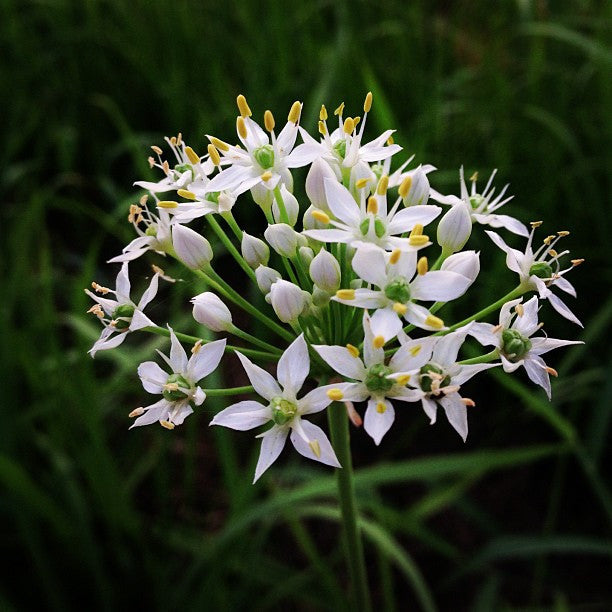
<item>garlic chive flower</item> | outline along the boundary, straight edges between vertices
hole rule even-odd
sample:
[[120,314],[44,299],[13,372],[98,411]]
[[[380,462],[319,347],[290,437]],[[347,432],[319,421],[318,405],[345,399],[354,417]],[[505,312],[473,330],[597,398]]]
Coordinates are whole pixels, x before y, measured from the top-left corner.
[[506,253],[506,263],[509,269],[519,274],[521,285],[526,291],[533,290],[539,294],[540,299],[547,299],[556,311],[564,317],[582,327],[581,323],[562,300],[553,293],[551,289],[556,287],[576,298],[576,291],[570,282],[565,279],[564,275],[584,260],[578,259],[571,260],[571,265],[562,270],[559,262],[562,257],[570,252],[566,250],[559,252],[554,248],[559,240],[570,233],[566,231],[560,231],[555,235],[550,235],[545,238],[542,245],[534,252],[532,245],[535,231],[542,223],[533,221],[526,248],[524,253],[508,246],[505,242],[497,233],[490,231],[486,232],[494,243]]
[[[131,300],[130,295],[131,288],[128,273],[128,263],[124,262],[116,279],[116,288],[112,290],[101,286],[96,283],[91,283],[94,290],[102,295],[98,295],[86,289],[85,293],[91,297],[96,303],[89,311],[97,316],[104,326],[99,338],[88,352],[94,357],[97,351],[112,349],[121,344],[129,332],[155,325],[143,312],[144,308],[151,302],[157,293],[159,273],[154,274],[148,287],[137,304]],[[100,296],[114,293],[115,299]]]
[[544,389],[549,399],[551,398],[551,387],[549,375],[557,376],[556,371],[546,365],[541,355],[555,348],[583,343],[579,341],[574,341],[554,339],[543,336],[537,337],[532,337],[542,326],[538,321],[538,296],[534,296],[523,305],[522,298],[510,301],[503,305],[500,311],[499,324],[494,326],[488,323],[473,323],[469,333],[477,339],[481,344],[494,346],[499,352],[504,371],[510,373],[523,366],[530,380]]
[[460,198],[453,195],[445,196],[431,189],[431,197],[437,202],[454,206],[461,202],[467,206],[473,223],[477,223],[496,228],[504,228],[515,234],[527,237],[529,233],[524,224],[511,216],[495,213],[515,196],[504,197],[509,185],[505,185],[496,197],[494,197],[496,188],[491,185],[498,169],[493,171],[482,193],[478,193],[476,184],[478,176],[476,172],[471,178],[471,191],[468,190],[465,180],[463,167],[460,167]]
[[242,431],[252,429],[269,423],[273,426],[258,436],[262,438],[261,450],[255,473],[254,482],[258,480],[261,476],[280,455],[288,435],[296,450],[305,457],[334,467],[341,467],[324,430],[302,417],[323,411],[333,401],[328,392],[333,388],[341,393],[346,385],[329,385],[317,388],[298,399],[298,394],[308,376],[310,369],[308,350],[304,337],[300,335],[285,351],[279,359],[277,373],[278,381],[269,373],[253,363],[241,353],[236,352],[256,392],[266,400],[265,404],[256,401],[248,400],[233,404],[215,416],[210,425],[219,425]]
[[159,353],[171,370],[170,375],[153,361],[143,362],[138,369],[138,374],[145,390],[150,393],[162,395],[162,399],[151,405],[133,410],[130,416],[138,416],[131,427],[147,425],[157,421],[168,430],[183,423],[184,419],[193,412],[193,406],[200,406],[206,398],[204,390],[198,385],[199,381],[217,368],[225,350],[226,339],[219,340],[203,345],[199,343],[195,345],[190,359],[170,327],[171,348],[169,357],[159,351]]
[[356,346],[333,346],[317,345],[313,347],[327,364],[339,374],[356,382],[346,383],[341,393],[336,396],[338,400],[348,402],[368,401],[364,419],[364,427],[377,446],[395,421],[395,409],[390,399],[406,402],[418,401],[420,397],[416,391],[405,386],[410,379],[409,375],[392,379],[389,376],[402,371],[416,369],[426,362],[437,338],[431,337],[405,342],[386,364],[384,351],[371,329],[369,316],[365,312],[363,318],[364,337],[362,361]]

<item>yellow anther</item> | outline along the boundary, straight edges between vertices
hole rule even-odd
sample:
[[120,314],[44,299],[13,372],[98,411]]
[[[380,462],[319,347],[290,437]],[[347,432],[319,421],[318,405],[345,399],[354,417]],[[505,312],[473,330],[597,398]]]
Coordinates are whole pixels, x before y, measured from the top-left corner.
[[170,173],[170,168],[169,164],[167,160],[165,160],[162,164],[162,169],[166,175],[169,175]]
[[425,320],[425,324],[435,329],[440,329],[444,327],[444,323],[443,320],[431,314],[427,316]]
[[370,179],[368,178],[361,178],[356,181],[355,186],[358,188],[356,189],[361,189],[365,187],[370,181]]
[[266,129],[271,133],[274,129],[275,125],[275,121],[272,113],[270,110],[266,110],[264,114],[264,125]]
[[345,300],[351,300],[355,299],[355,290],[353,289],[341,289],[336,292],[336,296],[338,299]]
[[327,391],[326,394],[330,400],[335,401],[339,401],[343,399],[344,395],[341,389],[337,388],[332,388]]
[[574,259],[572,260],[571,261],[572,265],[575,267],[581,264],[586,260],[584,259]]
[[319,115],[319,119],[320,121],[324,121],[327,120],[328,116],[328,114],[326,108],[324,104],[322,104],[321,107]]
[[400,249],[394,249],[391,254],[389,259],[389,263],[391,264],[395,264],[398,262],[402,252]]
[[243,117],[239,116],[237,119],[236,124],[237,132],[242,139],[246,139],[247,135],[247,131],[246,124]]
[[87,313],[89,313],[93,314],[99,318],[102,319],[104,316],[104,312],[100,305],[101,304],[94,304],[94,305],[90,307],[87,311]]
[[323,121],[319,121],[318,124],[318,130],[321,135],[323,135],[327,134],[327,130],[326,125]]
[[182,134],[180,131],[177,136],[177,140],[176,141],[178,146],[180,146],[181,145],[183,141],[182,140]]
[[547,366],[545,369],[547,373],[555,377],[558,377],[558,373],[554,368]]
[[192,354],[196,354],[199,353],[199,352],[202,347],[202,340],[197,340],[193,347],[192,346],[191,352]]
[[411,377],[410,375],[406,374],[406,375],[397,376],[396,383],[401,386],[405,386],[409,381]]
[[175,382],[173,383],[166,383],[163,385],[163,389],[169,391],[177,391],[179,388],[178,384]]
[[417,265],[417,271],[419,275],[425,275],[428,271],[428,262],[427,257],[423,256],[418,260]]
[[564,237],[569,235],[571,233],[568,231],[558,231],[557,234],[560,237]]
[[158,208],[169,209],[177,208],[179,204],[175,201],[160,201],[156,204]]
[[142,214],[143,209],[139,206],[135,204],[131,204],[129,210],[128,221],[131,223],[139,223],[142,219],[141,212]]
[[356,358],[359,357],[359,349],[355,346],[351,344],[347,344],[346,347],[352,357]]
[[543,222],[544,221],[531,221],[530,224],[532,228],[537,228],[541,226]]
[[359,116],[357,116],[353,118],[354,126],[357,127],[361,120],[361,117]]
[[492,328],[491,332],[495,334],[502,330],[503,329],[503,325],[499,324],[497,325],[496,325]]
[[147,159],[150,169],[151,168],[155,167],[156,163],[154,158],[151,156],[150,155]]
[[216,148],[211,144],[209,144],[207,148],[209,155],[211,160],[215,166],[219,166],[220,164],[220,157],[218,152]]
[[371,109],[372,103],[372,93],[370,90],[366,95],[363,107],[364,111],[364,113],[368,113]]
[[469,398],[461,398],[461,400],[463,403],[465,405],[469,407],[473,407],[476,405],[474,401],[475,400],[473,400]]
[[367,212],[375,215],[378,214],[378,202],[375,196],[371,196],[368,200],[367,207]]
[[347,134],[351,134],[354,130],[355,128],[355,124],[353,119],[349,117],[344,121],[343,127],[343,131]]
[[229,150],[231,146],[227,143],[213,136],[208,136],[207,134],[207,137],[212,144],[218,149],[225,152]]
[[388,187],[389,178],[387,175],[383,175],[380,179],[377,188],[377,194],[380,195],[385,195],[387,191]]
[[377,413],[382,414],[387,410],[386,404],[383,402],[378,402],[376,406],[376,409]]
[[308,442],[311,449],[317,458],[321,458],[321,451],[319,443],[317,440],[312,440]]
[[193,164],[197,164],[201,161],[199,157],[196,153],[190,146],[186,146],[185,149],[185,153],[192,165]]
[[192,200],[196,200],[197,196],[192,192],[188,190],[182,189],[177,190],[177,195],[186,199]]
[[109,288],[102,286],[95,282],[92,282],[91,285],[95,292],[100,293],[104,295],[109,293],[111,291]]
[[312,210],[311,214],[313,218],[321,223],[326,224],[330,223],[330,218],[325,212],[318,210]]
[[524,306],[520,303],[515,306],[515,310],[518,316],[522,317],[524,314]]
[[175,138],[174,136],[169,139],[169,143],[173,146],[176,146],[177,142],[176,136]]
[[409,351],[412,357],[414,357],[420,353],[422,349],[422,345],[417,345],[409,349]]
[[469,180],[472,182],[476,182],[478,179],[478,173],[477,171],[473,173]]
[[161,422],[160,420],[160,425],[165,428],[169,430],[173,430],[175,427],[175,425],[169,421],[163,420]]
[[385,338],[381,335],[376,335],[373,340],[373,344],[374,348],[379,349],[383,347],[385,343]]
[[241,117],[250,117],[252,114],[251,110],[248,104],[244,95],[238,95],[236,100],[237,104]]
[[394,143],[394,139],[392,135],[387,139],[386,144],[389,145],[393,145]]
[[426,245],[429,241],[429,237],[426,235],[418,235],[412,236],[412,234],[409,238],[409,244],[412,246],[417,246],[417,247]]
[[410,233],[410,237],[422,235],[423,233],[424,226],[422,224],[418,223],[414,225],[414,226]]
[[148,200],[149,195],[145,194],[139,198],[139,203],[141,206],[145,206]]
[[548,235],[543,241],[544,244],[548,245],[557,237],[554,235]]
[[145,412],[143,407],[138,407],[130,412],[128,416],[131,418],[133,418],[141,415]]
[[295,101],[292,106],[288,115],[288,121],[297,124],[299,121],[301,113],[302,105],[299,101]]
[[395,302],[392,307],[395,312],[399,315],[401,316],[405,315],[408,309],[406,305],[398,302]]
[[265,182],[269,181],[272,177],[273,176],[271,171],[267,170],[261,175],[261,179]]
[[156,154],[161,155],[162,153],[162,149],[159,147],[155,145],[154,144],[151,148]]
[[410,176],[406,176],[400,185],[398,189],[398,192],[401,198],[406,198],[410,190],[412,183],[412,177]]
[[342,116],[342,115],[345,105],[343,101],[335,110],[334,113],[334,115],[338,116]]
[[554,249],[550,249],[548,252],[549,255],[553,257],[557,257],[558,256],[558,252]]

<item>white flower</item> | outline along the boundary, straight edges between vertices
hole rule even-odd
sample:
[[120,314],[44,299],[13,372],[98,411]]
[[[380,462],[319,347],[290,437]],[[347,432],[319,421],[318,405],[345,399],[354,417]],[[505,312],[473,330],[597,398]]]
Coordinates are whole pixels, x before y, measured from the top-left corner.
[[[292,178],[289,169],[306,165],[315,157],[307,158],[297,157],[291,154],[298,132],[298,126],[302,104],[296,101],[289,112],[288,121],[277,137],[274,131],[274,119],[268,110],[264,117],[270,136],[250,117],[251,112],[243,96],[239,96],[238,104],[241,114],[237,120],[237,130],[238,136],[244,147],[226,145],[220,150],[221,158],[221,166],[228,166],[210,181],[207,187],[208,192],[217,192],[229,189],[237,195],[257,186],[269,191],[274,189],[279,183],[285,184],[290,191],[292,187]],[[212,142],[217,142],[210,137]]]
[[430,186],[427,174],[436,169],[434,166],[428,165],[420,166],[413,170],[406,172],[397,171],[389,176],[389,187],[399,186],[399,194],[402,198],[403,203],[406,207],[427,204],[430,193]]
[[420,400],[420,393],[406,387],[411,375],[391,379],[387,376],[400,372],[417,369],[429,359],[433,345],[438,338],[431,337],[410,341],[400,347],[386,366],[384,350],[375,343],[368,315],[364,313],[363,321],[364,333],[364,361],[360,357],[356,347],[349,345],[347,347],[318,345],[313,347],[328,365],[341,375],[358,382],[346,383],[340,388],[331,390],[330,395],[339,401],[352,402],[368,401],[363,427],[378,445],[395,420],[395,411],[390,399],[408,402]]
[[305,457],[335,467],[341,467],[326,435],[322,429],[301,417],[323,411],[333,400],[326,394],[329,389],[339,385],[330,385],[314,389],[299,400],[297,396],[310,371],[310,362],[306,342],[301,334],[286,350],[279,360],[277,372],[278,383],[269,373],[253,363],[241,353],[236,352],[256,392],[267,401],[267,405],[254,401],[242,401],[230,406],[215,416],[210,425],[220,425],[242,431],[258,427],[271,421],[274,425],[258,437],[262,438],[261,450],[253,482],[257,481],[260,477],[278,457],[284,446],[288,434],[296,450]]
[[241,252],[243,257],[250,267],[255,269],[260,265],[265,265],[269,262],[270,251],[268,245],[260,239],[253,236],[244,231],[243,230],[241,244]]
[[123,250],[122,254],[109,260],[108,263],[119,263],[134,260],[149,250],[153,250],[163,255],[172,250],[171,221],[169,214],[165,209],[158,209],[159,216],[148,211],[145,195],[141,200],[139,205],[133,204],[130,208],[128,219],[133,225],[139,236],[130,242]]
[[191,229],[179,224],[172,225],[172,236],[173,246],[176,254],[187,267],[194,269],[200,269],[209,264],[213,256],[213,252],[210,244],[205,237]]
[[111,349],[121,344],[129,332],[156,325],[142,312],[157,294],[159,273],[154,274],[148,287],[137,304],[130,299],[130,282],[128,274],[128,262],[124,262],[119,273],[116,278],[116,289],[112,290],[100,286],[96,283],[91,283],[95,290],[103,295],[114,294],[115,299],[101,297],[86,289],[85,292],[97,303],[88,311],[95,314],[105,326],[99,338],[88,352],[94,357],[97,351]]
[[540,355],[559,347],[583,343],[579,341],[559,340],[543,336],[533,338],[533,334],[542,327],[538,322],[538,296],[534,296],[523,305],[521,298],[508,302],[500,309],[499,324],[495,326],[487,323],[474,323],[469,333],[484,345],[493,345],[500,353],[503,369],[510,374],[520,367],[524,367],[529,378],[536,384],[544,388],[550,400],[551,388],[549,374],[556,376],[556,371],[546,365]]
[[341,272],[340,265],[336,258],[324,249],[321,249],[317,255],[312,260],[310,264],[309,271],[310,276],[316,286],[328,293],[333,293],[339,288],[341,279]]
[[264,236],[272,248],[280,255],[287,258],[293,257],[298,246],[298,234],[291,226],[285,223],[269,224],[264,232]]
[[184,419],[193,412],[192,404],[199,407],[204,401],[207,395],[198,385],[199,381],[217,368],[225,350],[225,339],[215,341],[203,345],[199,343],[195,345],[189,360],[185,351],[170,327],[171,349],[169,357],[158,351],[160,355],[170,367],[171,375],[164,371],[157,363],[150,361],[141,364],[137,370],[144,388],[149,393],[163,395],[162,399],[152,405],[134,410],[130,416],[138,416],[131,427],[146,425],[159,421],[164,427],[171,429],[183,423]]
[[269,293],[269,301],[279,319],[285,323],[290,323],[296,321],[308,304],[310,299],[310,295],[298,286],[286,280],[280,279],[272,284]]
[[450,301],[462,295],[472,283],[472,279],[456,272],[445,270],[427,271],[425,259],[417,275],[417,254],[413,252],[403,252],[398,249],[389,255],[375,248],[362,247],[358,249],[353,258],[352,265],[358,276],[378,289],[367,288],[340,290],[333,299],[347,305],[376,310],[371,321],[372,330],[378,342],[383,344],[397,335],[403,326],[402,317],[412,324],[423,329],[437,331],[443,329],[443,321],[431,314],[428,309],[415,302],[422,301]]
[[231,313],[228,308],[217,295],[211,292],[204,292],[191,299],[191,303],[194,304],[193,309],[193,316],[195,320],[215,332],[227,331],[233,326]]
[[445,196],[431,189],[431,198],[443,204],[455,205],[461,201],[466,205],[470,213],[472,221],[496,228],[503,227],[516,234],[524,236],[528,236],[528,231],[524,224],[511,216],[494,213],[515,196],[511,196],[504,199],[504,195],[509,185],[505,185],[499,194],[493,199],[495,188],[491,186],[497,169],[493,171],[482,194],[478,194],[476,185],[477,173],[471,178],[471,192],[468,192],[464,177],[463,167],[460,167],[460,181],[461,197],[459,198],[453,195]]
[[467,411],[466,406],[473,406],[474,402],[467,398],[462,398],[459,392],[461,385],[479,372],[500,365],[499,363],[487,363],[464,365],[457,363],[457,354],[467,335],[470,331],[470,324],[437,339],[430,360],[425,363],[418,368],[392,374],[392,378],[399,378],[403,376],[410,376],[410,384],[415,386],[415,390],[422,402],[423,409],[429,418],[431,424],[435,423],[438,404],[442,406],[449,422],[465,442],[468,432]]
[[474,281],[478,275],[480,270],[480,264],[479,253],[472,250],[454,254],[445,259],[440,269],[455,272],[467,277],[472,281]]
[[259,265],[255,270],[256,280],[260,291],[265,295],[269,294],[272,286],[275,283],[281,278],[281,274],[276,270],[264,265]]
[[461,250],[471,235],[472,229],[472,223],[468,207],[462,202],[458,202],[452,206],[442,217],[438,225],[437,232],[437,242],[442,248],[444,253],[454,253]]
[[[329,207],[336,219],[326,219],[335,229],[311,229],[303,232],[306,236],[322,242],[339,243],[347,243],[354,247],[372,244],[384,250],[391,250],[398,248],[404,250],[416,250],[430,244],[427,237],[422,235],[423,227],[435,219],[441,211],[440,207],[428,205],[416,206],[396,211],[401,200],[387,213],[386,188],[380,193],[370,197],[366,207],[365,190],[360,190],[361,198],[361,206],[357,203],[349,191],[336,181],[325,179],[325,188]],[[413,230],[413,235],[409,238],[402,238],[397,236]],[[319,221],[324,213],[318,212]]]
[[327,202],[324,183],[325,179],[336,180],[337,178],[330,165],[318,156],[313,162],[308,172],[305,182],[305,187],[306,193],[312,205],[317,209],[322,210],[328,214],[330,211]]
[[561,271],[559,262],[560,258],[570,251],[557,252],[554,247],[561,238],[566,236],[570,233],[562,230],[555,235],[550,235],[545,238],[542,245],[534,253],[532,245],[535,230],[542,222],[533,222],[524,254],[510,247],[505,242],[497,233],[490,231],[486,232],[496,245],[506,253],[506,263],[509,269],[519,274],[521,285],[526,291],[535,290],[539,295],[540,299],[548,299],[555,310],[564,317],[582,327],[581,323],[562,300],[551,292],[551,288],[555,286],[576,298],[576,292],[574,288],[563,276],[574,267],[582,263],[582,259],[571,260],[572,265]]

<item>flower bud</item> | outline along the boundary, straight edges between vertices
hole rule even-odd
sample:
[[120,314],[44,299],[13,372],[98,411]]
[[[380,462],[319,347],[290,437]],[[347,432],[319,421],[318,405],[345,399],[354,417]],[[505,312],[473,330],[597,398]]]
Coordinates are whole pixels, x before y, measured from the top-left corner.
[[172,231],[172,240],[174,250],[181,261],[190,268],[195,269],[199,269],[209,264],[213,256],[213,252],[210,244],[207,239],[190,228],[178,224],[173,226]]
[[289,323],[297,320],[300,315],[308,304],[310,295],[293,283],[281,279],[275,282],[270,289],[270,302],[277,316],[282,322]]
[[288,258],[294,256],[298,243],[298,235],[292,227],[284,223],[269,225],[264,234],[265,238],[273,249],[280,255]]
[[311,165],[305,181],[305,189],[308,197],[314,207],[330,213],[324,187],[324,182],[326,178],[333,179],[334,181],[338,180],[334,172],[327,162],[320,158],[316,158]]
[[314,253],[312,248],[305,246],[301,246],[298,250],[298,254],[301,261],[304,266],[309,266],[314,258]]
[[480,269],[479,253],[472,250],[454,254],[447,258],[441,266],[441,270],[456,272],[473,281],[475,280],[479,273]]
[[312,216],[312,212],[316,210],[321,210],[314,207],[315,206],[310,206],[305,212],[303,216],[303,226],[305,230],[318,229],[323,229],[328,227],[328,225],[319,220]]
[[256,279],[259,288],[264,294],[268,294],[272,285],[282,277],[279,272],[271,268],[261,264],[255,271]]
[[472,223],[469,211],[465,204],[462,202],[452,206],[440,220],[437,231],[437,240],[442,249],[448,253],[454,253],[460,250],[465,244],[469,238],[472,230]]
[[232,327],[232,316],[228,308],[216,294],[209,292],[204,292],[195,297],[190,301],[194,304],[193,311],[193,316],[195,320],[213,331],[226,331]]
[[[298,218],[299,210],[299,203],[293,194],[288,190],[284,184],[281,184],[280,191],[287,215],[289,225],[295,226]],[[279,207],[275,198],[272,204],[272,210],[274,218],[279,224],[281,221],[281,216]]]
[[336,258],[324,249],[321,249],[317,255],[313,259],[309,269],[310,276],[317,287],[331,294],[336,292],[340,285],[341,275],[340,266]]
[[429,198],[430,186],[426,173],[421,168],[417,168],[404,179],[410,178],[409,187],[405,193],[403,193],[406,182],[403,182],[400,186],[400,193],[402,196],[405,207],[426,204]]
[[241,244],[241,252],[243,257],[247,262],[251,268],[255,269],[260,265],[265,265],[268,263],[270,254],[269,247],[261,240],[243,231],[243,233]]

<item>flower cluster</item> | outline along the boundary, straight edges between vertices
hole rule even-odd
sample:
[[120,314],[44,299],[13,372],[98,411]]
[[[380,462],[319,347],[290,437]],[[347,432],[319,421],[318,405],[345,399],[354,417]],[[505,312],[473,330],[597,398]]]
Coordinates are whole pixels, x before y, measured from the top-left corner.
[[[148,360],[137,369],[145,390],[162,397],[157,403],[131,411],[135,427],[157,422],[171,430],[212,395],[228,397],[257,394],[262,400],[241,399],[216,414],[210,424],[239,430],[260,429],[261,451],[255,474],[256,481],[279,456],[288,438],[301,456],[335,467],[342,467],[327,435],[312,419],[325,410],[341,410],[378,445],[394,423],[397,411],[407,404],[421,405],[430,422],[435,423],[439,407],[464,441],[468,434],[468,413],[475,400],[465,396],[468,381],[483,371],[500,366],[510,375],[523,367],[529,379],[551,396],[550,375],[558,375],[540,356],[549,350],[578,342],[536,335],[541,328],[539,312],[547,300],[561,316],[580,325],[579,320],[553,290],[577,295],[565,275],[583,260],[561,263],[569,251],[556,249],[567,230],[545,237],[540,247],[533,246],[539,222],[531,222],[531,232],[521,221],[497,211],[511,200],[506,186],[496,193],[494,171],[481,192],[474,173],[469,190],[461,167],[458,195],[444,195],[430,187],[431,164],[410,167],[412,157],[392,171],[393,160],[402,150],[390,129],[364,144],[365,129],[373,98],[368,92],[361,116],[346,116],[343,103],[329,116],[325,105],[321,107],[316,138],[300,125],[302,103],[294,102],[279,132],[273,114],[267,109],[259,126],[244,96],[237,97],[236,145],[211,135],[202,155],[186,144],[181,135],[166,139],[169,151],[153,145],[149,165],[163,174],[158,182],[140,181],[135,184],[146,192],[130,209],[128,219],[139,235],[110,261],[122,263],[114,290],[92,283],[93,312],[104,326],[90,353],[115,348],[134,330],[170,336],[170,356],[159,353],[171,372]],[[129,262],[149,251],[173,258],[206,284],[206,290],[192,298],[194,321],[213,332],[235,335],[242,346],[185,335],[155,324],[142,312],[157,294],[159,278],[170,280],[158,266],[138,304],[130,299]],[[513,240],[527,240],[524,250],[512,248],[496,231],[485,231],[495,246],[505,252],[507,267],[520,278],[507,294],[457,323],[442,319],[444,305],[460,298],[481,278],[480,253],[466,247],[475,228],[484,225],[515,234]],[[212,390],[202,383],[229,351],[238,357],[251,385]],[[245,278],[225,279],[213,268],[213,247],[194,222],[202,223],[239,265]],[[244,231],[233,215],[248,207],[259,209],[266,226],[260,237]],[[260,327],[249,332],[234,325],[231,309],[244,309]],[[244,282],[254,283],[265,299],[257,305],[245,298]],[[296,189],[293,170],[306,167],[303,189]],[[493,348],[470,358],[459,358],[468,343],[474,356],[478,346]],[[181,343],[192,343],[190,359]],[[497,325],[483,320],[498,315]],[[269,365],[276,365],[276,379],[271,375]]]

